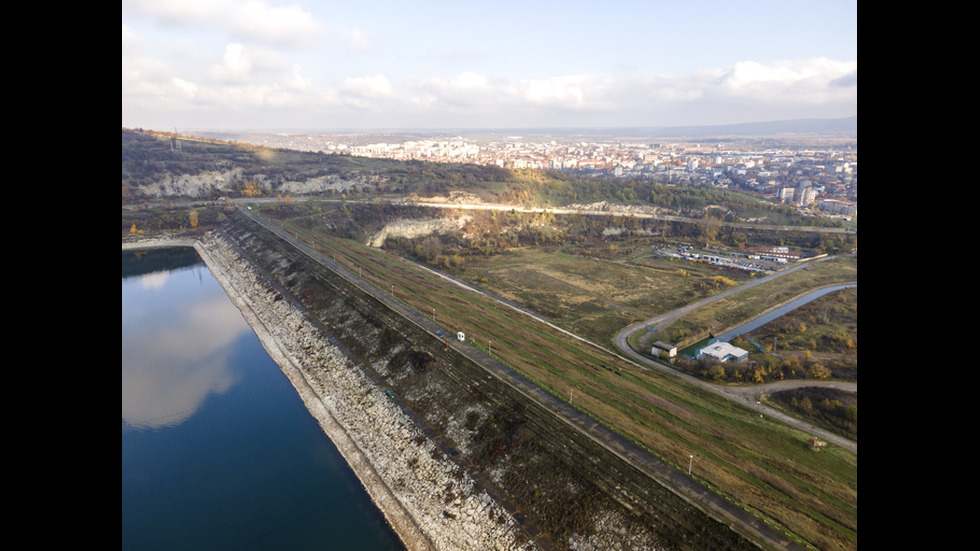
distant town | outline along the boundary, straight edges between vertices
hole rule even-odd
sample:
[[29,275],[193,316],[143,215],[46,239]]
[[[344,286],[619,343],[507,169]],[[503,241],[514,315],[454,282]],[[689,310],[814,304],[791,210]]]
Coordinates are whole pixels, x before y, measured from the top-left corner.
[[537,169],[620,178],[648,177],[673,185],[703,185],[753,193],[774,201],[836,217],[851,218],[857,214],[857,161],[856,140],[794,140],[791,145],[760,146],[760,140],[723,140],[687,141],[650,138],[602,139],[571,136],[513,135],[495,135],[439,137],[421,137],[404,134],[337,134],[251,133],[229,134],[204,133],[200,135],[278,148],[391,159],[493,165],[513,169]]

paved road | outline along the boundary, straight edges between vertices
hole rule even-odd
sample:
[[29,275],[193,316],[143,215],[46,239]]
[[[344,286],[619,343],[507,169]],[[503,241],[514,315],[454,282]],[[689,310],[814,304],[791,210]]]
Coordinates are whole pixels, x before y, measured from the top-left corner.
[[[761,395],[794,388],[822,386],[857,392],[857,383],[826,381],[783,381],[765,384],[742,386],[718,385],[684,374],[666,365],[642,355],[631,347],[628,341],[630,335],[651,325],[658,329],[668,325],[681,317],[710,303],[809,266],[809,262],[789,268],[725,291],[719,294],[688,305],[676,310],[632,325],[619,332],[615,339],[616,346],[624,354],[639,364],[681,377],[690,383],[758,410],[760,414],[775,418],[825,440],[857,453],[857,443],[853,441],[783,413],[760,403],[758,399]],[[813,262],[828,260],[835,257],[827,257]]]

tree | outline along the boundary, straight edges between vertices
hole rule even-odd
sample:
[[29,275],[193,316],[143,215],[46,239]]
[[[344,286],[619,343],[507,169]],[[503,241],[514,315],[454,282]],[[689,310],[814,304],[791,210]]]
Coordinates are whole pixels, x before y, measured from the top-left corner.
[[196,211],[195,209],[195,211],[191,211],[189,218],[190,227],[195,229],[198,225],[198,215]]
[[715,241],[720,227],[721,221],[719,217],[715,216],[707,211],[702,219],[698,224],[699,237],[705,244],[709,244]]
[[711,380],[718,381],[723,380],[726,374],[724,366],[719,363],[713,363],[707,366],[706,374],[707,378]]
[[824,380],[829,378],[832,374],[828,368],[819,363],[813,363],[809,369],[810,373],[813,378],[818,379]]
[[262,192],[260,188],[258,183],[253,180],[246,183],[245,187],[242,191],[242,195],[249,197],[254,197],[262,195]]

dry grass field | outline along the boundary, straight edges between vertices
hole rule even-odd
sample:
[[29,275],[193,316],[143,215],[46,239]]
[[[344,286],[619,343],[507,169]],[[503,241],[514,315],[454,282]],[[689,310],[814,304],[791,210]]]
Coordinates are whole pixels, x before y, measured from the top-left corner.
[[[676,377],[639,368],[608,350],[587,346],[492,299],[465,290],[382,251],[286,220],[283,227],[326,254],[427,316],[432,315],[451,332],[462,331],[475,343],[557,396],[572,400],[574,405],[679,468],[686,470],[690,454],[695,456],[693,475],[723,496],[771,524],[820,549],[857,549],[857,461],[856,454],[831,446],[816,454],[806,446],[807,434],[758,416],[757,412],[688,385]],[[600,259],[553,250],[526,248],[487,258],[485,263],[468,262],[464,276],[495,293],[537,310],[578,334],[601,341],[630,322],[701,298],[693,282],[700,277],[681,273],[682,264],[651,266],[629,265],[620,258]],[[824,280],[811,270],[781,289],[758,289],[756,299],[767,302]]]
[[651,317],[669,312],[710,294],[701,288],[702,280],[721,274],[727,278],[736,277],[747,280],[747,273],[733,274],[731,270],[652,256],[636,261],[626,247],[618,247],[611,251],[608,245],[603,250],[603,258],[594,255],[595,251],[581,246],[551,247],[523,247],[511,249],[501,254],[469,259],[457,275],[495,294],[526,306],[560,326],[598,344],[612,348],[612,338],[624,327]]

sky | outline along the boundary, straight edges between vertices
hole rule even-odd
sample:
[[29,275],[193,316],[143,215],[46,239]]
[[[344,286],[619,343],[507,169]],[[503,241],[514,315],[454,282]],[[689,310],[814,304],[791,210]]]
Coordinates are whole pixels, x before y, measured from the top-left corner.
[[592,0],[453,0],[122,0],[122,127],[161,130],[326,130],[552,128],[714,125],[810,118],[839,118],[857,115],[857,0]]

